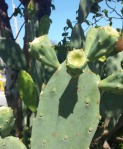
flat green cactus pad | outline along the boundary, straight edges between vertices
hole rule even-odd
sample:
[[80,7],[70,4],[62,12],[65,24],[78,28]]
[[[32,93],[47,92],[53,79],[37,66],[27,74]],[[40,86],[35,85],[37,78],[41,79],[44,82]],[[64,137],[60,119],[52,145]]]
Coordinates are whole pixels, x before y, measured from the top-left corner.
[[105,28],[90,28],[90,29],[87,34],[86,39],[85,48],[85,52],[87,55],[88,60],[92,61],[97,59],[103,56],[106,56],[113,51],[115,51],[115,45],[116,41],[118,38],[118,36],[114,36],[107,32]]
[[106,92],[101,96],[100,109],[100,113],[103,118],[107,118],[111,121],[110,122],[107,129],[109,130],[107,131],[111,131],[114,128],[117,123],[118,123],[119,119],[123,113],[123,95],[114,94],[112,93]]
[[99,85],[100,89],[105,90],[103,91],[108,91],[112,93],[121,94],[123,94],[123,69],[122,71],[109,75],[109,76],[101,81],[100,81]]
[[99,120],[99,110],[100,94],[98,88],[99,76],[95,74],[93,69],[88,68],[92,66],[86,67],[85,72],[81,74],[79,78],[72,79],[66,71],[66,65],[67,64],[63,63],[54,74],[49,81],[44,91],[41,95],[36,118],[34,119],[32,131],[31,145],[31,149],[85,149],[89,148],[89,146],[97,128]]
[[8,137],[7,137],[3,139],[0,137],[0,149],[27,149],[25,145],[18,139],[20,138],[16,138],[12,136]]
[[20,97],[28,108],[33,112],[36,112],[38,103],[38,92],[36,86],[31,77],[27,72],[22,70],[19,74],[18,76],[17,85],[18,83],[18,88],[20,96]]
[[56,70],[58,68],[59,64],[55,51],[50,41],[47,36],[48,35],[45,35],[41,36],[37,38],[34,39],[30,44],[30,53],[32,56],[33,57],[43,63],[43,64],[53,68]]
[[70,45],[72,49],[73,48],[78,49],[83,48],[83,43],[85,39],[84,34],[84,32],[81,26],[81,24],[77,23],[76,23],[72,30],[70,41]]
[[43,81],[44,77],[43,79],[43,74],[44,68],[42,67],[44,67],[42,63],[35,59],[32,59],[31,71],[31,75],[36,85],[38,92],[39,93],[40,93]]
[[40,36],[47,34],[48,34],[48,33],[50,26],[51,21],[48,15],[44,15],[39,22],[39,28],[38,32]]
[[0,108],[0,135],[3,137],[8,136],[13,128],[14,126],[14,121],[15,123],[13,112],[11,108],[7,107],[3,107],[5,106],[1,107]]
[[5,39],[7,38],[0,37],[0,56],[6,64],[8,66],[10,66],[15,69],[19,70],[23,69],[27,69],[27,65],[25,56],[22,50],[18,44],[14,41],[10,39]]

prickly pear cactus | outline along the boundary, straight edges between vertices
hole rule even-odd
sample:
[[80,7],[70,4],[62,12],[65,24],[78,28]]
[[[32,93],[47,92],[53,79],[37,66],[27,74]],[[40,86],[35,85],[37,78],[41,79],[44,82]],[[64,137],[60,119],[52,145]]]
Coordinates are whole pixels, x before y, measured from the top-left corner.
[[53,68],[46,66],[44,66],[44,84],[48,84],[47,83],[50,79],[54,73],[55,72]]
[[104,72],[105,72],[106,78],[101,81],[100,81],[99,85],[103,91],[104,90],[111,92],[109,93],[123,94],[123,74],[122,63],[123,57],[122,59],[123,55],[123,52],[121,52],[113,56],[108,57],[105,63]]
[[6,64],[7,66],[11,66],[13,68],[17,70],[26,69],[27,69],[27,65],[25,56],[20,47],[16,42],[10,39],[2,37],[0,37],[0,55],[3,60]]
[[123,113],[123,95],[118,94],[118,95],[113,93],[107,92],[106,92],[102,95],[100,105],[100,114],[102,117],[103,118],[109,119],[109,123],[105,129],[109,132],[114,129],[114,128],[118,122],[119,120],[119,119]]
[[20,138],[16,138],[12,136],[9,136],[3,139],[0,137],[0,149],[15,149],[13,148],[18,149],[27,149],[25,145],[18,139]]
[[41,92],[42,84],[44,80],[43,79],[43,75],[44,67],[42,63],[37,60],[32,58],[32,62],[31,69],[30,73],[32,78],[34,81],[37,88],[39,94]]
[[[103,56],[105,56],[110,55],[108,54],[115,50],[115,44],[119,36],[119,34],[116,30],[109,26],[107,26],[105,27],[96,29],[94,28],[90,28],[90,29],[87,34],[85,48],[85,52],[87,56],[88,60],[92,61],[97,59]],[[93,37],[94,35],[94,39]]]
[[39,36],[45,35],[48,34],[48,33],[50,26],[51,21],[48,15],[44,15],[39,22],[39,27],[38,32]]
[[[85,49],[86,49],[85,52],[87,56],[93,43],[96,39],[96,38],[98,31],[96,28],[92,27],[88,30],[88,31],[86,35],[86,40]],[[92,37],[92,35],[93,35],[93,36]],[[90,44],[87,44],[88,43]]]
[[37,3],[36,5],[34,1],[35,0],[30,0],[30,1],[27,7],[28,12],[28,16],[30,20],[32,17],[36,17],[36,15],[38,11]]
[[123,52],[120,52],[116,54],[116,55],[108,57],[105,62],[104,67],[104,72],[106,76],[108,76],[115,73],[123,70],[122,66],[123,56]]
[[12,109],[8,107],[3,107],[5,106],[1,107],[0,108],[0,136],[4,137],[9,135],[14,126],[15,121]]
[[36,112],[38,104],[38,93],[35,83],[34,83],[32,78],[31,77],[26,71],[21,70],[21,72],[19,73],[17,82],[19,94],[20,94],[20,97],[28,108],[33,112]]
[[[114,129],[119,120],[119,119],[123,113],[123,95],[112,93],[111,92],[111,91],[106,92],[101,96],[100,109],[100,113],[103,118],[105,118],[109,119],[110,122],[109,123],[107,127],[106,126],[106,130],[108,130],[108,132],[109,132]],[[119,52],[119,53],[113,56],[108,57],[106,60],[104,68],[104,72],[106,77],[110,76],[112,74],[116,74],[114,73],[121,72],[121,74],[123,70],[122,68],[123,52]]]
[[[81,73],[79,77],[73,78],[67,73],[66,69],[66,62],[63,62],[56,71],[49,81],[44,91],[41,95],[36,118],[34,119],[32,131],[31,149],[63,149],[85,149],[89,148],[89,146],[97,128],[100,117],[99,112],[100,94],[98,88],[99,77],[94,67],[90,64],[85,68],[83,73]],[[40,142],[39,140],[40,137]]]
[[77,23],[76,23],[74,27],[73,26],[70,40],[70,47],[73,48],[78,49],[82,48],[84,43],[84,39],[85,39],[83,30],[81,26],[81,24]]
[[57,69],[59,65],[59,63],[57,59],[56,54],[53,47],[50,42],[50,41],[46,35],[42,36],[38,37],[40,38],[35,38],[30,44],[30,52],[33,57],[41,62],[46,65],[51,67],[55,69]]
[[119,72],[118,72],[109,76],[103,80],[101,82],[100,80],[99,87],[103,90],[110,91],[111,93],[122,94],[123,94],[123,71]]
[[95,0],[80,0],[78,14],[78,21],[80,24],[86,20],[86,18],[88,15],[90,11],[93,4],[94,4]]

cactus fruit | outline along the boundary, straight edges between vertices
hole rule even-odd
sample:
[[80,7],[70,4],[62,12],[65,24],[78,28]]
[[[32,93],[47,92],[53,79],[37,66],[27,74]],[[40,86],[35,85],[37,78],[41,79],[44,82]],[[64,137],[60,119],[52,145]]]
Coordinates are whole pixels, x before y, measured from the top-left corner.
[[[46,87],[41,95],[36,117],[33,122],[32,135],[31,144],[31,148],[34,149],[44,148],[49,149],[85,149],[89,148],[90,143],[98,125],[99,119],[100,118],[99,114],[99,110],[100,94],[98,88],[99,77],[96,71],[92,65],[87,66],[82,74],[77,78],[72,78],[66,71],[66,61],[59,66],[59,67],[49,81]],[[86,83],[89,82],[89,84]],[[40,137],[40,142],[39,140]]]
[[116,51],[119,52],[123,51],[123,37],[120,37],[116,43]]
[[2,37],[0,37],[0,55],[3,60],[6,64],[7,66],[11,66],[13,68],[17,70],[26,69],[27,69],[27,65],[24,53],[23,54],[22,50],[18,44],[14,41],[10,39]]
[[27,72],[22,70],[22,72],[21,70],[18,76],[17,83],[20,96],[20,97],[28,108],[33,112],[36,112],[38,104],[38,92],[36,86],[31,77]]
[[74,49],[74,50],[68,53],[66,61],[67,71],[73,78],[78,77],[79,77],[79,76],[83,71],[83,70],[85,67],[87,63],[87,58],[83,50],[84,49],[80,49],[78,50]]
[[18,149],[27,149],[25,145],[19,140],[20,139],[12,136],[7,136],[9,137],[5,137],[4,139],[0,137],[0,149],[15,149],[13,148]]
[[50,42],[47,36],[45,35],[43,36],[38,37],[40,38],[35,38],[30,44],[30,52],[33,57],[41,62],[46,65],[51,67],[55,69],[57,69],[59,65],[59,63],[57,59],[56,54],[53,47]]
[[[90,42],[91,43],[89,43],[89,39],[87,38],[85,39],[88,39],[88,41],[86,41],[86,44],[92,44],[91,45],[91,47],[90,45],[89,48],[87,48],[87,52],[86,49],[85,47],[85,52],[86,53],[87,53],[87,58],[91,61],[95,60],[105,55],[105,56],[107,55],[114,50],[115,50],[115,45],[117,38],[118,40],[119,34],[116,30],[109,26],[107,26],[103,28],[92,29],[94,30],[90,29],[88,32],[88,35],[90,39]],[[91,32],[92,30],[95,34],[94,40],[91,39],[91,37],[92,39],[94,35],[90,34],[93,32]],[[86,47],[89,47],[87,46],[87,45],[84,46]],[[96,29],[97,31],[97,32],[95,31]]]
[[5,106],[1,107],[0,108],[0,135],[3,137],[8,136],[13,128],[14,126],[15,121],[12,109],[8,107],[3,107]]
[[81,26],[81,24],[77,23],[76,23],[74,27],[73,26],[70,40],[70,44],[71,50],[73,48],[78,49],[83,48],[84,41],[85,39],[83,30]]

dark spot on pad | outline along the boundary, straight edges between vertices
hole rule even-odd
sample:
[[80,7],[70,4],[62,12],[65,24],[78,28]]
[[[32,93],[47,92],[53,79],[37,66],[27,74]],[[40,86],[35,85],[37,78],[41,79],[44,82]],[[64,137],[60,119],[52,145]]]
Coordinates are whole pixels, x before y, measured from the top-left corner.
[[73,78],[75,79],[71,79],[67,87],[66,88],[66,89],[63,94],[59,100],[59,107],[58,116],[62,116],[62,117],[66,118],[72,113],[73,113],[74,108],[78,100],[77,92],[78,88],[78,78]]

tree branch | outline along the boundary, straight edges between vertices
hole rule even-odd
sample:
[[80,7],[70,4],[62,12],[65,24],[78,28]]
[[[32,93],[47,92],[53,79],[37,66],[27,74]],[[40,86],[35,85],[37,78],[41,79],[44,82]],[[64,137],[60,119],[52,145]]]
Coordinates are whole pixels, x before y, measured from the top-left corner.
[[[14,16],[14,12],[9,18],[9,20]],[[21,2],[18,7],[17,8],[17,9],[21,7],[20,6],[23,4]]]
[[119,16],[121,16],[119,17],[123,19],[122,15],[119,14],[116,10],[117,9],[115,9],[110,6],[109,5],[107,1],[108,0],[105,0],[106,4],[108,7],[109,8]]
[[20,28],[18,33],[15,39],[14,39],[15,41],[18,37],[21,30],[25,23],[25,21]]

